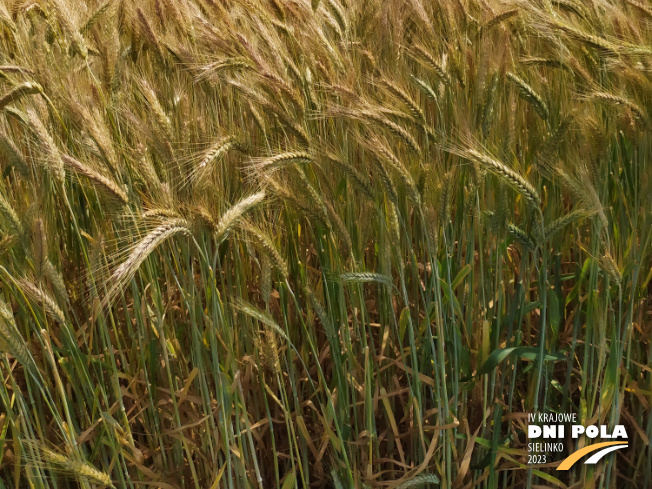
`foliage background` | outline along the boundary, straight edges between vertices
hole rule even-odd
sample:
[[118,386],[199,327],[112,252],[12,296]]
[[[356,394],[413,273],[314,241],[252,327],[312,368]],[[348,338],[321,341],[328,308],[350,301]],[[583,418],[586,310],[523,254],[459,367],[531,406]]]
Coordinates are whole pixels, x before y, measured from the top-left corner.
[[[5,0],[0,3],[0,281],[0,488],[90,487],[233,488],[260,487],[649,487],[652,481],[651,293],[652,6],[632,0],[441,1],[403,0],[167,0],[127,1]],[[577,465],[568,473],[555,473],[554,463],[528,467],[525,433],[528,411],[575,412],[583,424],[625,424],[631,446],[596,466]]]

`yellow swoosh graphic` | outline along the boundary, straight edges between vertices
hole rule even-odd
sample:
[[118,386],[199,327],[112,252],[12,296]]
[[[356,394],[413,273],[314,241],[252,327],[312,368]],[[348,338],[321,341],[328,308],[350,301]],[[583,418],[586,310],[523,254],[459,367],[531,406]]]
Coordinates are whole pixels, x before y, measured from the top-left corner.
[[607,447],[615,445],[627,445],[627,442],[619,441],[615,441],[613,442],[604,442],[590,445],[579,450],[575,452],[569,456],[558,466],[556,470],[569,470],[579,459],[588,454],[601,449]]

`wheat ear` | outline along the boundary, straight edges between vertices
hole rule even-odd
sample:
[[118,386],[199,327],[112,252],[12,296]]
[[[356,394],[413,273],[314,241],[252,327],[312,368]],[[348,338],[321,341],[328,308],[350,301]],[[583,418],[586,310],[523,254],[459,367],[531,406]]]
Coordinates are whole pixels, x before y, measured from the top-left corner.
[[489,170],[507,183],[526,198],[534,207],[539,207],[541,203],[540,196],[534,187],[523,177],[501,162],[491,157],[472,149],[468,149],[462,154],[466,159],[479,164]]
[[637,119],[642,120],[646,119],[643,109],[636,104],[624,97],[618,96],[605,92],[595,92],[592,94],[592,98],[616,105],[624,106],[630,109],[634,114]]
[[178,234],[189,235],[190,231],[189,223],[184,219],[175,218],[163,223],[148,234],[139,242],[125,261],[115,269],[108,281],[110,288],[101,306],[107,306],[111,301],[120,291],[129,280],[133,277],[140,266],[155,249],[166,240]]
[[413,118],[418,121],[425,124],[426,120],[425,115],[420,107],[412,97],[403,89],[399,86],[390,81],[385,79],[383,83],[387,88],[407,106],[409,110],[412,114]]
[[1,192],[0,195],[0,214],[9,224],[9,225],[14,232],[19,235],[22,235],[24,230],[22,223],[14,209]]
[[526,231],[514,224],[514,223],[509,222],[506,227],[507,232],[512,236],[514,240],[518,242],[522,247],[529,250],[533,250],[536,248],[536,244]]
[[85,177],[94,183],[99,188],[107,194],[120,200],[126,205],[128,202],[128,197],[124,190],[119,187],[115,182],[75,159],[67,155],[62,155],[62,159],[66,167],[67,167],[79,175]]
[[64,164],[62,160],[58,149],[55,143],[37,114],[37,113],[30,109],[27,112],[27,117],[32,128],[47,156],[49,156],[49,160],[45,160],[41,165],[52,173],[59,183],[63,183],[65,178],[65,173]]
[[20,279],[17,283],[18,286],[29,300],[35,302],[41,306],[47,315],[62,325],[66,325],[66,318],[64,313],[53,298],[40,287],[25,279]]
[[481,32],[487,32],[495,26],[512,17],[517,15],[520,9],[517,8],[513,8],[500,13],[496,14],[481,26]]
[[302,151],[292,151],[288,152],[282,153],[266,158],[253,160],[250,167],[253,171],[261,175],[267,172],[273,172],[290,164],[297,163],[308,163],[312,162],[312,157],[309,153]]
[[620,286],[622,281],[622,275],[620,271],[618,266],[613,258],[609,253],[605,253],[598,261],[601,268],[609,277],[613,282]]
[[371,148],[381,161],[386,163],[399,175],[405,186],[409,189],[410,197],[415,204],[419,205],[421,202],[421,197],[415,182],[412,176],[402,163],[389,148],[388,148],[377,138],[373,138],[371,142]]
[[246,231],[254,236],[270,259],[272,265],[280,272],[284,279],[288,278],[289,273],[287,265],[281,254],[272,241],[270,237],[260,230],[252,225],[245,225],[244,227]]
[[633,0],[625,0],[628,4],[635,8],[642,14],[647,17],[652,19],[652,8],[649,7],[640,2]]
[[0,353],[7,352],[19,361],[26,368],[32,364],[31,359],[31,355],[25,342],[18,330],[15,323],[14,316],[8,305],[0,298]]
[[7,105],[14,102],[27,95],[31,95],[35,94],[42,93],[43,89],[38,83],[28,81],[17,85],[11,89],[0,98],[0,110],[4,109]]
[[395,488],[398,489],[410,489],[419,487],[431,484],[439,484],[441,479],[434,474],[421,474],[402,483]]
[[377,283],[392,287],[393,285],[391,277],[382,274],[370,272],[348,272],[340,275],[340,280],[344,283]]
[[364,109],[360,114],[386,128],[391,132],[406,142],[410,148],[420,155],[421,149],[416,140],[407,130],[389,119],[377,111]]
[[576,209],[558,218],[549,224],[545,229],[545,238],[546,240],[550,238],[569,224],[579,219],[589,216],[592,213],[584,209]]
[[218,241],[220,241],[238,221],[246,213],[264,200],[266,192],[262,191],[255,194],[253,194],[241,200],[226,211],[220,219],[216,227],[215,232]]
[[44,464],[48,469],[61,472],[69,475],[75,478],[80,482],[84,482],[115,489],[113,484],[109,475],[99,470],[89,463],[63,454],[46,447],[42,443],[35,440],[21,440],[21,443],[32,448],[35,452],[40,453],[43,460],[38,462],[38,465]]
[[10,138],[0,130],[0,151],[5,157],[10,165],[13,165],[17,167],[21,173],[26,174],[27,172],[27,165],[22,154],[18,149]]
[[547,106],[541,97],[535,92],[533,88],[522,79],[515,74],[511,72],[507,74],[508,79],[516,86],[519,96],[524,100],[532,105],[537,113],[543,120],[547,120],[549,116],[549,111]]
[[196,169],[193,173],[191,178],[196,179],[200,178],[203,175],[210,169],[214,162],[218,161],[219,159],[237,144],[235,137],[231,136],[226,137],[221,139],[208,149],[201,160]]

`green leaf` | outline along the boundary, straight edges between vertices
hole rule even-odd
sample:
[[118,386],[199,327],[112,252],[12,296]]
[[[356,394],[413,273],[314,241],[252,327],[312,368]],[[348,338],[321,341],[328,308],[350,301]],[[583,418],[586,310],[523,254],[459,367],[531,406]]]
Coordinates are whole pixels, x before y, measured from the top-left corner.
[[[533,360],[537,358],[539,350],[537,347],[509,347],[511,348],[497,349],[492,352],[479,370],[477,375],[484,375],[491,372],[511,354],[515,354],[524,360]],[[552,353],[544,356],[544,361],[560,361],[566,359],[563,355],[556,353]]]
[[410,317],[410,311],[406,306],[401,313],[398,324],[399,328],[399,335],[402,342],[405,335],[405,332],[408,326]]
[[455,290],[469,273],[471,269],[472,268],[470,264],[467,264],[460,270],[454,279],[451,286],[452,290]]
[[289,472],[287,476],[286,476],[282,485],[282,489],[291,489],[295,487],[296,479],[296,474],[294,471],[290,471],[292,472]]
[[[521,360],[529,361],[533,361],[537,359],[539,355],[539,347],[518,347],[516,352]],[[550,352],[544,356],[544,361],[561,361],[567,359],[563,354]]]
[[347,184],[347,180],[348,179],[345,178],[341,179],[337,187],[336,192],[336,196],[339,197],[345,196],[346,192]]
[[550,324],[553,334],[555,335],[558,333],[561,319],[560,314],[560,307],[558,297],[556,292],[554,289],[550,289],[549,298],[550,303],[549,308],[549,314]]
[[537,301],[533,302],[530,302],[524,305],[522,313],[523,315],[527,315],[528,314],[534,310],[540,307],[540,303]]

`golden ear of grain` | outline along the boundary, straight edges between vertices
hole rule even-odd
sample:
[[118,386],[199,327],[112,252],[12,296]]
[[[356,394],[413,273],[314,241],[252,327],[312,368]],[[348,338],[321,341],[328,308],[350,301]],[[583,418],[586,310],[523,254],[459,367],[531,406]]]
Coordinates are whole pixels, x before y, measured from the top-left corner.
[[525,65],[532,65],[545,66],[551,68],[564,69],[568,69],[568,67],[564,61],[559,59],[552,58],[538,57],[528,56],[520,58],[518,63]]
[[291,151],[282,153],[266,158],[255,159],[250,163],[249,170],[255,175],[261,178],[278,170],[288,165],[293,164],[310,163],[313,161],[312,157],[308,152],[300,151]]
[[168,146],[173,140],[173,130],[171,121],[164,109],[155,91],[146,80],[142,79],[139,83],[140,90],[154,116],[158,129],[165,139],[165,142]]
[[268,256],[272,265],[273,265],[285,280],[288,277],[289,273],[287,265],[281,254],[269,236],[261,230],[250,224],[245,224],[243,227],[248,233],[254,236],[263,250]]
[[232,136],[228,136],[221,139],[210,148],[205,154],[198,166],[201,169],[209,167],[212,163],[218,159],[228,151],[236,146],[237,144],[236,138]]
[[56,297],[63,303],[67,302],[69,298],[65,283],[61,274],[55,267],[50,260],[46,258],[43,267],[43,272],[44,276],[50,284]]
[[373,137],[369,142],[369,149],[380,159],[381,163],[388,164],[399,176],[409,191],[410,197],[416,205],[420,205],[421,201],[421,197],[413,177],[401,162],[390,149],[377,138]]
[[230,229],[250,210],[264,200],[265,196],[265,191],[263,191],[253,194],[241,200],[225,212],[220,219],[215,229],[216,240],[220,241],[224,238]]
[[162,201],[166,203],[171,203],[172,199],[168,188],[161,180],[154,165],[143,147],[138,148],[139,155],[136,160],[137,162],[136,169],[138,177],[144,183],[146,188],[155,199],[158,202]]
[[158,60],[161,61],[163,60],[163,53],[160,42],[158,37],[154,31],[145,14],[141,9],[142,8],[137,8],[137,17],[141,28],[141,32],[149,44],[154,50],[154,51],[158,56]]
[[4,132],[0,131],[0,154],[4,155],[8,163],[15,166],[23,175],[27,175],[28,167],[22,154],[18,149],[13,142]]
[[612,256],[607,252],[603,256],[599,258],[598,262],[601,268],[608,276],[614,283],[620,286],[622,281],[622,275],[620,271],[618,266]]
[[158,208],[153,208],[155,209],[150,209],[142,213],[141,217],[144,219],[155,218],[163,218],[168,219],[179,218],[180,216],[178,212],[174,210],[170,209]]
[[20,240],[18,236],[14,235],[5,235],[0,241],[0,257],[1,257],[10,251]]
[[538,193],[534,187],[523,177],[501,162],[487,155],[473,149],[469,149],[462,153],[466,159],[477,163],[486,168],[500,178],[501,178],[513,188],[521,194],[535,207],[540,207],[541,201]]
[[23,235],[24,230],[23,225],[12,205],[11,205],[1,192],[0,194],[0,216],[2,216],[9,225],[10,229],[17,235]]
[[107,282],[108,287],[108,291],[104,299],[99,306],[102,308],[107,307],[113,299],[122,289],[126,284],[135,274],[139,267],[158,246],[168,239],[179,234],[186,235],[190,235],[190,225],[185,219],[175,218],[165,222],[146,235],[135,247],[127,259],[120,265],[116,268]]
[[508,79],[516,86],[519,96],[524,100],[532,105],[537,113],[543,120],[547,120],[549,116],[548,107],[540,96],[536,93],[532,87],[519,77],[513,73],[509,72],[507,75]]
[[77,450],[70,449],[76,453],[74,457],[59,452],[46,447],[44,442],[22,439],[21,443],[27,447],[31,448],[34,453],[40,454],[40,458],[33,460],[33,464],[56,472],[60,472],[75,478],[81,483],[92,484],[113,489],[115,488],[109,475],[101,471],[86,461],[82,460]]
[[388,172],[386,167],[378,160],[375,166],[378,170],[379,178],[381,185],[387,198],[391,203],[396,204],[398,201],[398,194],[394,184]]
[[497,14],[495,15],[482,25],[480,29],[482,33],[487,32],[497,25],[515,16],[519,13],[519,8],[513,8]]
[[635,117],[641,121],[645,121],[647,119],[645,113],[641,107],[624,97],[612,94],[605,92],[594,92],[591,96],[593,99],[598,100],[617,106],[622,106],[628,108],[633,113]]
[[59,0],[50,0],[49,3],[53,8],[56,14],[57,20],[64,34],[70,38],[73,54],[78,52],[85,61],[88,57],[88,48],[83,37],[75,26],[75,23],[66,3]]
[[0,299],[0,353],[8,353],[18,360],[25,368],[29,368],[32,364],[32,357],[26,344],[15,323],[13,312],[11,310],[4,300]]
[[25,96],[34,94],[43,93],[43,88],[37,83],[28,81],[22,83],[15,86],[6,93],[0,98],[0,110],[4,109],[7,105],[16,101]]
[[0,22],[4,24],[11,32],[16,32],[16,26],[12,18],[12,17],[7,8],[3,3],[0,3]]
[[77,174],[86,178],[95,184],[97,188],[102,190],[105,194],[116,198],[125,204],[128,204],[128,197],[124,190],[119,187],[115,182],[89,167],[68,155],[62,155],[62,159],[66,167],[72,170]]
[[360,112],[363,120],[365,119],[370,120],[387,129],[407,143],[412,150],[418,154],[421,154],[421,148],[416,140],[406,129],[382,115],[378,111],[365,109]]
[[208,81],[218,82],[223,80],[225,76],[235,72],[246,70],[254,71],[254,67],[250,61],[243,57],[229,57],[222,59],[194,68],[195,77],[194,77],[197,82]]
[[554,176],[558,177],[561,184],[570,191],[577,200],[581,202],[581,206],[591,215],[596,214],[605,229],[608,225],[608,221],[604,211],[604,207],[589,174],[589,170],[583,165],[579,165],[572,174],[568,172],[560,166],[554,167],[553,172]]
[[436,102],[439,99],[433,88],[425,81],[410,74],[412,80],[415,84],[423,93]]
[[258,334],[255,340],[255,345],[261,358],[263,366],[273,374],[275,375],[280,374],[281,370],[279,355],[279,347],[275,330],[269,327],[264,327]]
[[268,312],[262,311],[252,304],[241,299],[237,299],[231,302],[232,307],[237,311],[241,312],[258,321],[267,328],[271,330],[290,344],[290,340],[286,333]]
[[39,158],[38,163],[45,169],[52,172],[53,175],[60,184],[64,184],[65,174],[65,168],[59,151],[54,141],[36,112],[28,108],[26,117],[44,152],[45,156]]
[[70,466],[72,473],[76,474],[78,478],[97,484],[112,488],[114,488],[113,484],[109,475],[97,469],[92,465],[86,462],[74,461]]
[[346,175],[350,177],[356,185],[369,199],[374,200],[374,192],[372,187],[370,184],[368,176],[363,175],[357,168],[350,163],[330,153],[325,153],[324,158],[329,162],[341,169]]
[[384,79],[383,83],[395,96],[399,98],[404,105],[408,108],[416,122],[425,124],[426,120],[425,115],[418,104],[416,102],[405,90],[388,79]]
[[339,4],[336,0],[328,0],[328,5],[342,32],[342,33],[346,33],[348,30],[348,22],[343,8]]
[[583,31],[569,24],[556,20],[549,20],[551,25],[565,32],[572,39],[582,42],[591,47],[596,49],[604,55],[619,55],[619,46],[606,40],[605,38],[596,36]]
[[104,13],[107,12],[112,5],[114,0],[107,0],[98,6],[91,14],[83,25],[80,30],[81,33],[85,33],[90,30]]
[[643,4],[643,3],[639,2],[635,0],[625,0],[626,4],[627,3],[636,9],[642,14],[647,17],[651,19],[652,19],[652,8]]
[[62,325],[65,325],[67,321],[64,313],[53,298],[39,286],[25,279],[21,279],[16,283],[28,299],[38,304],[43,309],[47,316],[53,319]]
[[450,85],[450,78],[448,74],[441,65],[424,46],[418,44],[413,47],[416,52],[425,60],[427,65],[434,70],[436,74],[445,85]]
[[236,138],[232,136],[228,136],[221,139],[208,149],[197,166],[192,172],[190,177],[189,182],[196,182],[206,175],[212,170],[214,163],[218,162],[224,155],[238,144]]

